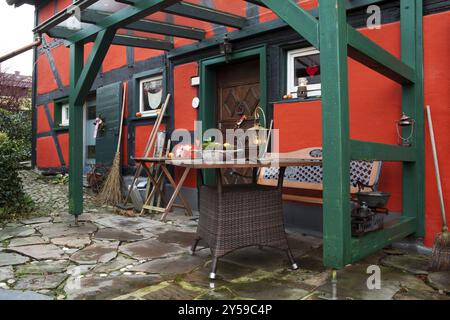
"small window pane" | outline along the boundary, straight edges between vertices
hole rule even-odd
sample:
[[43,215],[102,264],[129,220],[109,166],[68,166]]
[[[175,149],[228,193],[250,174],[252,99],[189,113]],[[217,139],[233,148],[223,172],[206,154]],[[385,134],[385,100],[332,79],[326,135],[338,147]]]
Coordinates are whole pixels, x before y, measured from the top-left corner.
[[68,124],[69,126],[69,104],[65,103],[61,105],[61,125],[67,126]]
[[156,110],[161,107],[163,90],[163,84],[162,77],[157,77],[141,80],[140,85],[141,94],[141,98],[140,111],[143,113],[148,113]]
[[297,86],[299,82],[298,78],[307,78],[309,84],[318,84],[321,82],[320,69],[320,54],[315,54],[311,55],[296,57],[294,59],[294,78],[293,80],[296,86]]
[[313,48],[305,48],[303,49],[298,49],[289,51],[287,57],[287,95],[297,99],[298,87],[301,79],[306,79],[307,83],[307,97],[321,97],[321,79],[320,52]]

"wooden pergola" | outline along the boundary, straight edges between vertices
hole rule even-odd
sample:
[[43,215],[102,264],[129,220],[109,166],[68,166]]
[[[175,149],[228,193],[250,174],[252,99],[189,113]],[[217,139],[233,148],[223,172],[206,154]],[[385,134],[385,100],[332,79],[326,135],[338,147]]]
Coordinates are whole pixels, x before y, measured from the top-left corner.
[[[382,2],[371,0],[320,0],[318,9],[304,10],[292,0],[245,0],[257,5],[269,8],[301,36],[320,51],[322,85],[323,163],[324,265],[335,268],[341,268],[370,254],[397,240],[412,234],[421,237],[424,233],[424,127],[423,104],[423,0],[400,0],[401,12],[401,59],[397,58],[353,28],[347,22],[347,10]],[[211,8],[177,0],[116,0],[123,5],[118,11],[106,13],[90,9],[98,0],[77,0],[72,6],[36,27],[34,31],[39,34],[46,33],[53,37],[68,40],[70,47],[70,145],[69,149],[70,167],[69,197],[70,213],[77,216],[83,213],[83,105],[111,44],[173,51],[173,43],[169,40],[131,36],[118,30],[129,30],[197,40],[200,45],[205,39],[205,30],[187,26],[151,20],[148,16],[157,12],[163,12],[239,29],[244,32],[248,25],[245,18]],[[402,110],[417,122],[412,147],[406,147],[351,140],[349,131],[348,56],[402,85]],[[379,160],[403,163],[403,214],[397,223],[382,230],[359,238],[352,238],[351,233],[349,162],[353,160]],[[75,32],[59,25],[78,11],[81,12],[82,29]],[[84,45],[88,42],[94,42],[86,62],[84,62]],[[206,90],[203,82],[200,90]]]

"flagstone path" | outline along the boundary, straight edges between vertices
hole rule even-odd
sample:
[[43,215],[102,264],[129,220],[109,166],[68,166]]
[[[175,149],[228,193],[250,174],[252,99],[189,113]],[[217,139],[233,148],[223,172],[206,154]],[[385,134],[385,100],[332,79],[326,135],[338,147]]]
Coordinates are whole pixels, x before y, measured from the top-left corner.
[[[208,279],[211,260],[209,249],[202,247],[195,256],[190,255],[189,247],[195,236],[196,220],[177,212],[171,214],[169,223],[162,223],[155,217],[126,217],[115,214],[107,208],[95,207],[95,202],[90,198],[87,212],[80,217],[80,224],[76,226],[73,219],[62,206],[49,210],[47,216],[0,225],[0,299],[202,299],[331,299],[332,287],[330,279],[330,271],[323,267],[321,240],[313,237],[289,233],[288,238],[300,270],[290,271],[288,260],[284,253],[273,249],[248,248],[233,252],[218,262],[218,279],[212,282]],[[337,299],[419,299],[450,300],[450,273],[430,273],[427,269],[429,257],[397,250],[386,250],[338,271]],[[67,190],[59,185],[46,184],[46,188],[42,188],[43,180],[29,178],[27,190],[33,190],[35,197],[40,197],[46,209],[50,201],[64,202]],[[368,275],[367,268],[371,265],[379,266],[381,273],[381,289],[371,290],[367,286]],[[49,201],[38,189],[45,189],[44,194],[53,194]]]

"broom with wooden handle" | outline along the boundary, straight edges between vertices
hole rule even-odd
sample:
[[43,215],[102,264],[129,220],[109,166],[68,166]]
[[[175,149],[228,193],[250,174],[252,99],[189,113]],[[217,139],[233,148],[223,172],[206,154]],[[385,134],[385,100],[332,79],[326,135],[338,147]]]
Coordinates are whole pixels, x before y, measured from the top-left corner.
[[110,171],[103,187],[98,197],[101,202],[105,204],[114,205],[118,204],[122,199],[122,190],[121,167],[121,156],[120,149],[122,137],[123,121],[125,108],[127,88],[127,83],[124,83],[123,92],[123,96],[121,114],[117,147],[114,159]]
[[443,226],[442,229],[442,233],[440,233],[436,236],[433,248],[431,263],[431,269],[435,271],[450,271],[450,234],[448,230],[448,226],[446,218],[445,208],[442,188],[439,168],[435,138],[432,119],[430,106],[426,107],[427,112],[431,142],[433,154],[437,185],[439,196],[441,213]]

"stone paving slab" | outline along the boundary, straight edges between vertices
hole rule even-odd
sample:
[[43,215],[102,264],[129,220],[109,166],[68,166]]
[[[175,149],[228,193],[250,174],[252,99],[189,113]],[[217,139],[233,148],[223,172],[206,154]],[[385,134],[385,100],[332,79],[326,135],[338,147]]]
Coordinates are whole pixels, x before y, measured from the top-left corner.
[[394,300],[443,300],[448,301],[450,300],[450,296],[443,294],[439,294],[438,292],[434,291],[427,291],[412,289],[402,289],[394,296]]
[[237,299],[237,297],[235,293],[228,288],[226,287],[220,287],[220,288],[208,290],[207,292],[200,295],[195,299],[199,300],[232,300]]
[[168,230],[160,234],[156,237],[160,242],[169,243],[174,243],[178,244],[183,247],[187,247],[190,248],[194,242],[196,238],[197,237],[195,232],[190,232],[175,230]]
[[[337,290],[338,298],[343,299],[370,300],[392,300],[397,293],[401,290],[415,290],[425,292],[432,292],[431,288],[425,284],[422,280],[415,276],[396,269],[381,266],[381,289],[377,290],[369,290],[367,286],[367,281],[368,277],[367,270],[368,265],[353,265],[338,271],[337,280]],[[319,290],[329,296],[331,293],[331,283],[327,282],[324,286],[320,287]]]
[[31,259],[28,257],[26,257],[16,253],[12,253],[0,252],[0,267],[4,266],[8,266],[19,265],[27,262]]
[[261,248],[255,247],[249,247],[243,249],[237,250],[231,253],[220,259],[221,260],[231,262],[238,265],[249,266],[247,267],[262,269],[268,271],[274,271],[291,267],[286,251],[265,247]]
[[63,282],[68,276],[67,274],[63,273],[55,273],[57,274],[37,275],[27,275],[19,278],[13,289],[26,290],[33,290],[38,291],[36,290],[51,289],[55,289],[60,286]]
[[199,257],[188,255],[181,255],[179,256],[164,258],[156,259],[139,265],[133,266],[129,271],[138,272],[142,272],[159,274],[162,276],[174,276],[188,273],[201,266],[205,264],[206,260]]
[[128,242],[133,241],[142,240],[146,238],[145,236],[139,233],[135,232],[125,231],[117,229],[107,227],[99,230],[95,233],[95,239],[104,240],[109,240],[124,241]]
[[151,230],[159,226],[163,226],[164,224],[158,221],[151,220],[146,218],[136,217],[127,217],[116,215],[110,215],[112,216],[102,217],[94,220],[94,222],[101,225],[105,227],[111,228],[128,231],[136,231],[142,229],[147,229]]
[[49,296],[30,291],[9,290],[1,289],[0,290],[0,300],[53,300],[53,298]]
[[430,257],[428,256],[417,254],[409,254],[407,255],[389,255],[382,259],[381,262],[382,265],[399,269],[413,274],[420,275],[424,275],[428,274],[428,270],[430,265]]
[[62,249],[57,246],[53,244],[43,244],[41,245],[35,245],[16,247],[10,248],[8,249],[32,258],[38,260],[44,260],[49,259],[56,260],[60,259],[64,257],[65,253]]
[[[219,260],[217,267],[217,279],[213,281],[209,280],[209,275],[211,271],[211,261],[209,261],[199,268],[190,273],[189,273],[182,277],[182,281],[196,287],[204,289],[209,289],[213,282],[215,287],[220,287],[234,281],[244,281],[244,280],[252,277],[258,270],[251,267],[234,264],[234,263],[222,260]],[[265,276],[269,276],[266,272]]]
[[83,248],[91,243],[91,239],[89,235],[73,235],[65,237],[52,238],[51,241],[54,244],[59,246],[63,246],[69,248],[74,248],[79,249]]
[[68,279],[64,288],[68,299],[85,300],[97,300],[112,299],[137,290],[143,288],[147,287],[160,282],[160,277],[148,275],[143,276],[135,275],[131,275],[127,276],[123,275],[119,276],[111,276],[103,277],[97,275],[89,277],[71,277]]
[[47,241],[40,237],[36,236],[30,236],[32,237],[16,238],[11,239],[8,246],[9,248],[14,247],[18,247],[23,246],[40,244],[44,244],[48,243]]
[[21,226],[15,226],[3,228],[0,232],[0,241],[2,241],[10,239],[16,237],[26,237],[34,234],[37,231],[33,228],[28,226],[23,226],[19,225]]
[[142,295],[142,291],[140,292],[141,294],[140,298],[147,300],[191,300],[199,296],[199,292],[197,291],[187,289],[173,283],[171,283],[166,286],[162,286],[156,290],[151,290],[155,288],[150,287],[148,288],[150,292],[146,294]]
[[14,274],[13,267],[11,266],[6,266],[4,267],[0,267],[0,282],[3,281],[14,278]]
[[299,300],[308,295],[309,291],[299,287],[295,283],[280,281],[273,279],[266,279],[260,281],[239,283],[230,285],[230,289],[240,298],[262,300]]
[[66,237],[70,235],[89,235],[97,231],[97,227],[95,224],[88,222],[80,223],[78,227],[67,223],[54,223],[54,224],[42,227],[37,227],[38,231],[44,236],[50,238]]
[[123,245],[120,246],[119,251],[126,255],[138,260],[147,260],[182,253],[187,251],[175,244],[169,244],[158,241],[158,240],[151,239],[149,240],[140,241]]
[[440,272],[433,272],[429,274],[428,279],[429,282],[432,287],[436,289],[444,292],[450,294],[450,271],[444,271]]
[[45,274],[58,273],[65,273],[69,265],[69,261],[65,260],[60,260],[56,261],[34,261],[28,264],[22,265],[16,267],[16,275],[32,274],[41,275]]
[[73,254],[70,258],[70,260],[79,264],[90,264],[105,263],[113,259],[117,256],[117,248],[120,242],[101,242],[103,243],[98,242],[91,245]]
[[106,263],[100,264],[99,264],[93,268],[93,272],[98,273],[110,273],[124,268],[128,271],[132,271],[132,269],[130,268],[125,268],[128,267],[133,267],[136,262],[137,264],[137,260],[132,259],[119,254],[116,258]]
[[26,225],[39,224],[51,222],[53,218],[51,217],[38,217],[34,218],[23,220],[20,222]]

